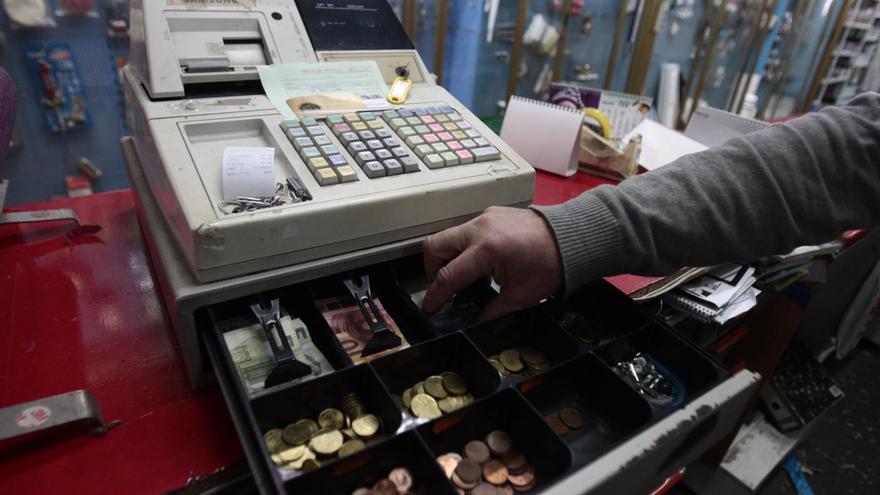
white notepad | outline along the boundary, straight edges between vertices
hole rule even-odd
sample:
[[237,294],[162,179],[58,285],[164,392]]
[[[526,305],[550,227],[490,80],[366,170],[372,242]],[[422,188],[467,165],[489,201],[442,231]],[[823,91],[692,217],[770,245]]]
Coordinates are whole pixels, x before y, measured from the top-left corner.
[[767,128],[771,124],[753,119],[744,117],[728,112],[710,107],[702,106],[696,109],[690,119],[684,135],[711,148],[723,144],[730,139]]
[[579,110],[521,97],[512,96],[508,104],[501,131],[501,137],[534,168],[565,176],[570,176],[576,173],[578,169],[580,133],[583,115]]

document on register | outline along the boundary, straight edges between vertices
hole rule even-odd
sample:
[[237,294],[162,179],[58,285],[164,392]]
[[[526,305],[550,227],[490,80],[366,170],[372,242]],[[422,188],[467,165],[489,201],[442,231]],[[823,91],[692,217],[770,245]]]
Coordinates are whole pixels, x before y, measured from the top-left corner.
[[224,149],[222,168],[222,184],[223,196],[225,200],[235,200],[238,196],[251,197],[272,197],[275,193],[274,165],[275,149],[270,147],[228,147]]
[[373,61],[353,61],[347,62],[299,63],[280,64],[258,67],[258,72],[265,92],[270,101],[279,111],[285,119],[296,119],[296,115],[288,103],[288,99],[332,93],[350,93],[359,95],[366,107],[375,108],[375,102],[380,100],[384,103],[388,90],[377,64]]

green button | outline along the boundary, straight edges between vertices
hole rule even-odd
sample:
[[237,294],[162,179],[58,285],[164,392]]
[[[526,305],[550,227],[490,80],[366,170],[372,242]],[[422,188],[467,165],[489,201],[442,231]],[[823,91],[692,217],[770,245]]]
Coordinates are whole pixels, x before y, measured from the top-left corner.
[[339,124],[344,122],[344,119],[339,115],[332,115],[327,117],[327,121],[332,124]]
[[433,152],[433,150],[430,145],[422,144],[417,146],[416,146],[415,150],[418,156],[423,157],[426,155],[434,153]]
[[441,153],[450,151],[448,147],[445,143],[435,143],[431,145],[434,151],[438,153]]
[[456,154],[450,151],[440,153],[447,167],[448,166],[456,165],[460,162]]
[[313,118],[309,117],[301,119],[301,124],[305,126],[310,126],[317,125],[317,121]]
[[406,119],[409,124],[412,125],[418,125],[422,124],[422,121],[417,117],[410,117]]
[[282,122],[282,128],[285,128],[296,127],[300,125],[299,121],[296,119],[287,119]]
[[414,129],[410,127],[403,127],[397,130],[400,135],[405,138],[411,136],[415,135],[416,133]]
[[395,129],[408,125],[404,119],[400,118],[395,118],[391,120],[389,124]]
[[431,154],[424,157],[423,159],[425,163],[430,169],[441,168],[444,166],[444,160],[440,155],[436,154]]
[[359,114],[362,120],[367,121],[368,121],[376,119],[376,117],[374,113],[370,112],[362,112]]

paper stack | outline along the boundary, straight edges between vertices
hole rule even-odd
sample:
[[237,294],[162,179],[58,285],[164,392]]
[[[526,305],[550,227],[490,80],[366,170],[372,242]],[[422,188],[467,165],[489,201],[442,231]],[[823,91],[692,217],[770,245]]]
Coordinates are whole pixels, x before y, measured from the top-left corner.
[[663,296],[663,302],[672,306],[692,317],[707,323],[712,322],[723,324],[731,319],[744,313],[756,305],[760,291],[753,286],[757,280],[754,267],[735,264],[727,264],[715,268],[703,275],[682,285]]

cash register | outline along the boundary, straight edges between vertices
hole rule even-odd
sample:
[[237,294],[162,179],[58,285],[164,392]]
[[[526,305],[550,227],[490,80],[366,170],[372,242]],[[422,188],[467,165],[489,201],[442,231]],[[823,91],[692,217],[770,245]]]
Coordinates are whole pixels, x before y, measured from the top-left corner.
[[[689,461],[732,428],[759,378],[747,371],[731,376],[711,359],[642,312],[638,305],[605,284],[553,306],[548,303],[496,324],[460,324],[494,293],[489,283],[471,289],[443,322],[430,320],[417,309],[426,284],[419,254],[425,236],[471,219],[491,205],[525,207],[531,203],[536,172],[462,103],[436,83],[386,0],[309,1],[279,0],[132,0],[130,62],[122,72],[129,135],[121,143],[153,271],[194,388],[219,381],[246,453],[257,488],[264,493],[350,493],[361,483],[383,477],[398,464],[397,481],[411,479],[425,493],[455,493],[455,487],[434,460],[446,451],[460,449],[466,436],[480,437],[488,427],[503,425],[509,435],[493,435],[533,449],[520,471],[517,488],[550,493],[608,493],[648,487]],[[307,69],[369,62],[386,86],[403,77],[411,87],[405,94],[359,94],[349,107],[325,104],[324,97],[278,100],[260,74],[268,68],[297,64]],[[266,165],[276,187],[270,196],[229,198],[224,189],[224,160],[228,149],[272,149]],[[404,381],[431,377],[434,393],[444,395],[442,374],[460,393],[450,408],[431,406],[431,397],[421,397],[423,417],[403,407]],[[236,365],[253,357],[251,347],[231,348],[231,335],[262,335],[272,353],[271,369],[255,381]],[[566,405],[581,404],[579,433],[563,441],[540,416],[566,398]],[[339,310],[342,297],[354,302],[362,318],[352,332],[366,331],[366,345],[345,341],[329,315],[352,315]],[[597,349],[581,333],[606,316],[606,329],[637,335],[611,349]],[[506,376],[495,353],[522,353],[526,371]],[[304,417],[320,413],[319,446],[292,446],[314,422]],[[675,404],[656,400],[640,381],[648,376]],[[312,355],[296,348],[295,339],[308,340]],[[345,457],[335,441],[350,437]],[[615,402],[600,406],[604,394]],[[586,372],[588,380],[570,380]]]

